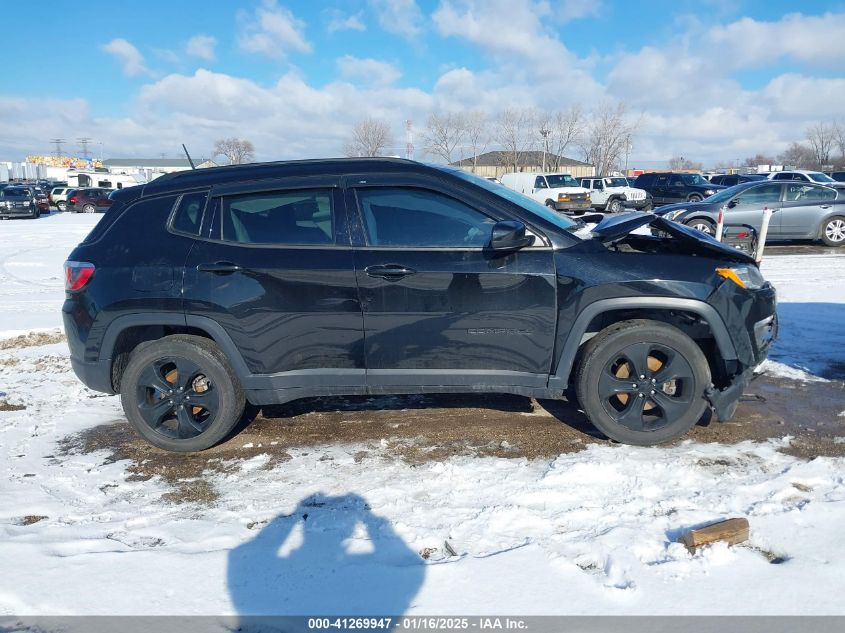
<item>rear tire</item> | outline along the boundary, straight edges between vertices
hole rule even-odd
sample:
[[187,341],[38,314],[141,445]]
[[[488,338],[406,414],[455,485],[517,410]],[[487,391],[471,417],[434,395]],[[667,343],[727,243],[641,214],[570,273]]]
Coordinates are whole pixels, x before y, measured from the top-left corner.
[[689,203],[690,202],[700,202],[703,200],[703,196],[699,194],[690,194],[688,198]]
[[622,443],[644,446],[668,442],[684,435],[697,423],[709,406],[703,394],[711,382],[710,370],[704,353],[691,338],[673,326],[650,320],[629,320],[609,326],[587,343],[576,373],[577,399],[591,423],[609,438]]
[[94,213],[96,210],[95,206],[90,204],[87,204],[82,207],[82,211],[85,213]]
[[67,209],[67,204],[65,201],[61,201],[56,204],[57,209],[62,212],[65,212]]
[[826,246],[833,247],[837,247],[845,245],[845,216],[833,216],[823,223],[821,234],[821,240]]
[[210,448],[225,438],[240,421],[245,407],[245,395],[238,379],[223,353],[212,340],[192,335],[172,335],[140,346],[133,351],[120,383],[121,402],[127,418],[141,436],[153,445],[168,451],[193,452]]

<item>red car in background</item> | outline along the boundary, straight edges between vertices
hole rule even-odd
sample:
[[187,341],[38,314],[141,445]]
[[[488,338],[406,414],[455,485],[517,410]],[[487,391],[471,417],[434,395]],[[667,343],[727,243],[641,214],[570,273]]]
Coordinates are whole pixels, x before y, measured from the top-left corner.
[[75,190],[68,196],[67,203],[67,210],[74,213],[84,212],[85,213],[104,212],[111,206],[112,201],[108,195],[114,190],[102,188],[81,188]]

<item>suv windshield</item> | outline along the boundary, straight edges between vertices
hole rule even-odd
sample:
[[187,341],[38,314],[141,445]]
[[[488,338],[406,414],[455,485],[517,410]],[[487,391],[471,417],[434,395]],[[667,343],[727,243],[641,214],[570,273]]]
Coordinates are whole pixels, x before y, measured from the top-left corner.
[[699,174],[680,174],[685,184],[690,185],[702,185],[706,186],[711,184],[704,178]]
[[628,182],[625,178],[619,177],[609,178],[605,179],[606,186],[611,187],[624,187],[628,186]]
[[581,185],[569,174],[555,174],[553,175],[547,175],[546,178],[550,188],[561,187],[577,187]]
[[29,191],[25,189],[19,188],[14,188],[8,187],[0,190],[0,197],[21,197],[29,195]]
[[821,183],[825,183],[838,182],[826,174],[821,172],[808,172],[807,175],[812,181]]
[[577,227],[577,223],[562,214],[557,213],[529,197],[501,185],[459,169],[437,165],[436,167],[466,181],[476,185],[521,207],[532,214],[538,216],[560,228],[571,231]]

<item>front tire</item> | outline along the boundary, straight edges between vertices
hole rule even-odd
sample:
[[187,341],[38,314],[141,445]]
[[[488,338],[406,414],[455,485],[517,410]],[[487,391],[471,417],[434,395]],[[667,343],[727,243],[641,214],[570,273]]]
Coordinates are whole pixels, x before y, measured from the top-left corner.
[[714,236],[716,231],[716,224],[705,218],[696,218],[685,222],[685,225],[708,235]]
[[833,216],[826,221],[822,227],[821,236],[822,241],[826,246],[833,247],[838,247],[845,244],[845,217],[841,216]]
[[668,442],[684,435],[697,423],[709,406],[703,394],[711,382],[710,370],[704,353],[691,338],[673,326],[651,320],[631,320],[615,324],[602,331],[587,343],[576,374],[577,398],[589,420],[609,438],[622,443],[644,446]]
[[126,417],[142,437],[155,446],[169,451],[192,452],[204,450],[213,446],[225,438],[238,423],[244,411],[245,395],[238,379],[222,352],[213,341],[201,337],[188,335],[174,335],[140,345],[132,354],[120,383],[121,401]]
[[607,207],[607,212],[612,213],[619,213],[622,209],[622,203],[618,198],[614,198],[608,202]]

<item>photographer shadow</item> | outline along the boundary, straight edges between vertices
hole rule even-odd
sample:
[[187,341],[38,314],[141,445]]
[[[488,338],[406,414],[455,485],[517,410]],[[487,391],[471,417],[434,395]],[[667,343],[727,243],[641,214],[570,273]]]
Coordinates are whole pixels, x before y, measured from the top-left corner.
[[328,496],[318,493],[302,500],[292,514],[275,517],[251,540],[233,549],[228,558],[227,580],[231,599],[240,617],[239,631],[300,630],[289,621],[276,628],[272,616],[313,616],[400,615],[406,612],[423,583],[426,568],[419,555],[412,551],[395,532],[389,522],[373,513],[363,498],[357,495]]

